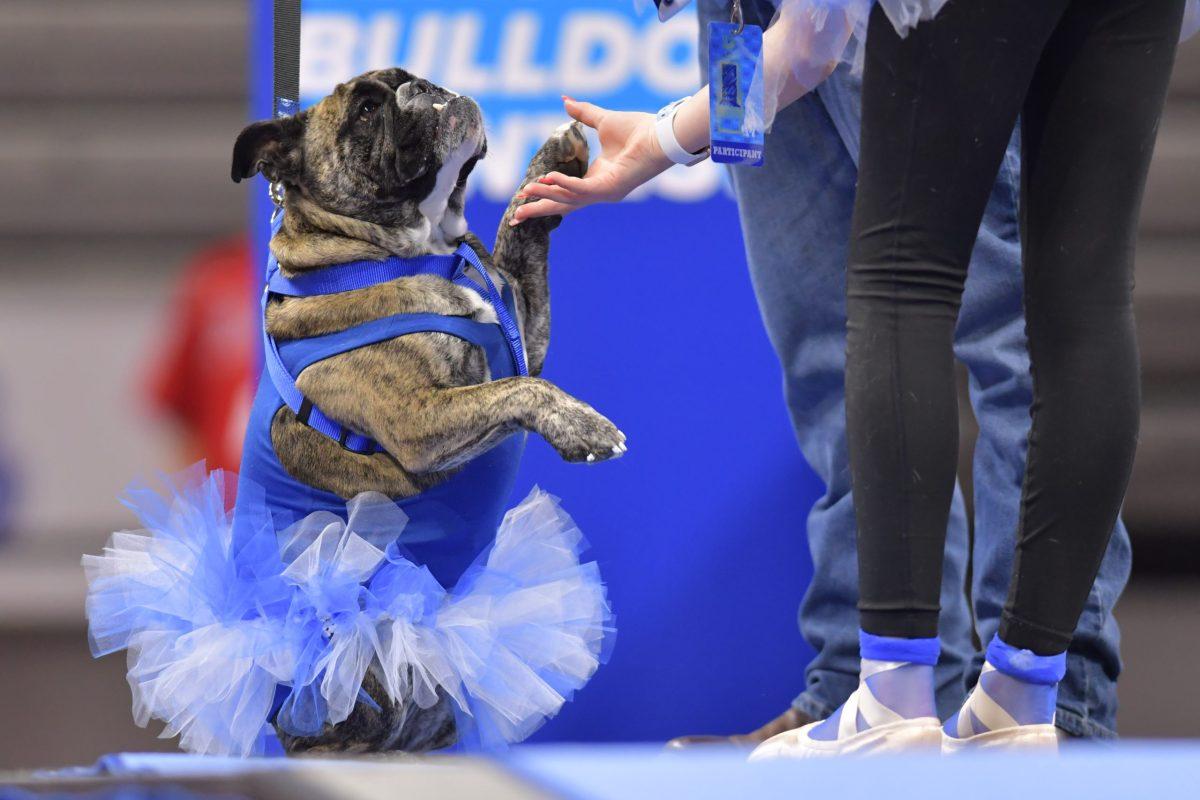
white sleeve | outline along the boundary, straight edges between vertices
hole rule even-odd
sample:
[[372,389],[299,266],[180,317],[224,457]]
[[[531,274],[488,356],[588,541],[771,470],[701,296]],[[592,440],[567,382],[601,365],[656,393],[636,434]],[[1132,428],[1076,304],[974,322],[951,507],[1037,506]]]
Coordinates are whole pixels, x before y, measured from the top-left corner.
[[769,29],[764,57],[765,67],[761,79],[764,83],[764,129],[769,129],[780,105],[816,88],[839,63],[848,63],[853,71],[860,71],[870,14],[875,2],[879,3],[897,31],[904,37],[917,23],[934,18],[948,0],[777,0],[777,9]]
[[948,0],[877,0],[899,34],[904,37],[919,22],[933,19]]
[[1181,34],[1181,41],[1188,39],[1194,35],[1200,28],[1200,0],[1187,0]]

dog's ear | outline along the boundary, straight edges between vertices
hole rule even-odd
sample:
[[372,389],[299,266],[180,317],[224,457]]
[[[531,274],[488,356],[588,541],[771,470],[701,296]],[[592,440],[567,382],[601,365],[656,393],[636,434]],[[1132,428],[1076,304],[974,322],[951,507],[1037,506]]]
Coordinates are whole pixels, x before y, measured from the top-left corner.
[[303,114],[257,122],[246,127],[239,135],[234,146],[231,173],[234,183],[251,177],[260,172],[271,182],[285,180],[299,173],[300,153],[305,124]]

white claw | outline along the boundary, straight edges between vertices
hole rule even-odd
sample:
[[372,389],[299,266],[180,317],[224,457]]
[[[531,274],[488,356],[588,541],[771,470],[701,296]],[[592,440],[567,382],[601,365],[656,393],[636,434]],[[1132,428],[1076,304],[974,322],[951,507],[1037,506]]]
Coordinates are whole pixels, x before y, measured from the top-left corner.
[[440,103],[432,103],[432,108],[439,113],[444,110],[446,104]]
[[625,451],[620,445],[616,445],[612,447],[612,453],[616,456],[622,455]]
[[596,456],[593,454],[589,453],[586,459],[588,463],[593,462],[596,460]]

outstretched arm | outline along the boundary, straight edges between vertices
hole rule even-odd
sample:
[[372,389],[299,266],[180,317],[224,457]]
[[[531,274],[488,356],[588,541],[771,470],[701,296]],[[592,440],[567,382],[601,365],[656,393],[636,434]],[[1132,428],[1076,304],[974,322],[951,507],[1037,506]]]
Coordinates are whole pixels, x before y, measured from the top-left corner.
[[[567,114],[598,132],[602,152],[582,179],[552,172],[525,186],[521,196],[533,199],[514,212],[509,224],[517,225],[531,218],[564,214],[597,202],[619,202],[638,187],[672,166],[659,145],[655,134],[653,114],[611,111],[592,104],[564,97]],[[769,99],[768,117],[808,93],[825,79],[837,65],[852,33],[851,19],[843,12],[830,11],[827,17],[814,14],[806,3],[784,3],[779,17],[764,35],[765,90]],[[707,145],[709,133],[709,94],[706,86],[685,101],[675,114],[674,133],[682,148],[697,153]]]

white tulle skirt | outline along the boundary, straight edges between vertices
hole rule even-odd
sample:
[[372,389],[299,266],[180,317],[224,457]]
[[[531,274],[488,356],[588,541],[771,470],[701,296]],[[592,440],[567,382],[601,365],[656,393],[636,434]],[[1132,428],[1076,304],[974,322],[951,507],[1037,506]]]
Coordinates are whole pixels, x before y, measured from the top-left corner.
[[586,541],[554,497],[537,489],[506,515],[490,548],[450,590],[393,546],[407,521],[404,513],[384,495],[365,493],[348,502],[346,518],[319,512],[277,534],[264,507],[248,520],[240,505],[236,527],[226,505],[223,476],[196,468],[170,481],[165,496],[142,487],[131,488],[125,503],[141,517],[144,531],[114,533],[102,556],[84,556],[90,641],[95,656],[127,650],[135,720],[143,726],[155,718],[190,752],[242,756],[263,754],[275,739],[270,719],[293,736],[311,736],[346,719],[360,698],[364,676],[373,666],[390,700],[430,708],[442,693],[453,700],[459,717],[460,744],[492,749],[525,738],[556,713],[604,660],[615,628],[605,589],[595,563],[580,563]]

